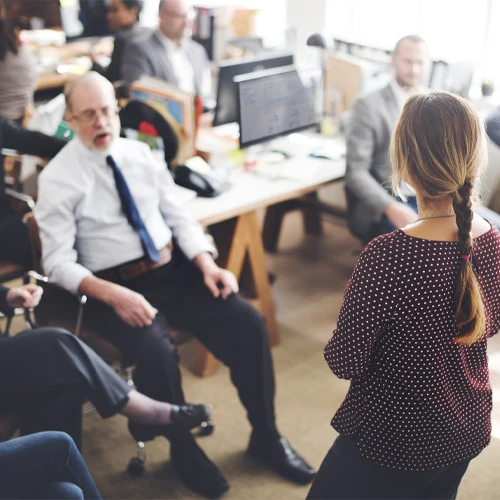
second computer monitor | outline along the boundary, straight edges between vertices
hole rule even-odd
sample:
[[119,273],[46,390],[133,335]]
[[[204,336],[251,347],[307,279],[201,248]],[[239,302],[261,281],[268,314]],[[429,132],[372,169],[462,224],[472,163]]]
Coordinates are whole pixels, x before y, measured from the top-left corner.
[[313,85],[306,85],[304,79],[293,65],[288,67],[271,69],[248,75],[243,75],[235,78],[238,94],[238,103],[240,134],[240,148],[243,149],[252,145],[269,141],[274,138],[317,126],[319,119],[316,102],[316,97],[317,88]]
[[256,57],[237,59],[223,62],[219,65],[219,70],[217,92],[217,98],[213,125],[215,126],[227,123],[236,122],[238,118],[238,98],[236,85],[233,80],[237,76],[262,70],[291,65],[294,63],[294,57],[292,53],[286,52],[273,52],[275,51]]

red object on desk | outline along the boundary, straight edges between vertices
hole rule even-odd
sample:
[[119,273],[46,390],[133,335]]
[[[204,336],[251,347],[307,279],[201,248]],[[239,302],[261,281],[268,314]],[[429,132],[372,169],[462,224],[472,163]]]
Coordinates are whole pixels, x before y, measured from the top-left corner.
[[158,132],[154,125],[148,122],[144,121],[141,121],[139,125],[139,132],[145,134],[155,137],[158,137]]

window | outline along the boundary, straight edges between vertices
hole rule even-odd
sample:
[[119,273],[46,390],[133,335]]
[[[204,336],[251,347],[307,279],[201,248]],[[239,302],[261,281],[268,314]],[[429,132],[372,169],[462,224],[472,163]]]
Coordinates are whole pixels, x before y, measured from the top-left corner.
[[[485,44],[485,33],[488,20],[487,15],[490,2],[495,4],[495,10],[500,11],[499,3],[492,0],[332,0],[327,3],[326,22],[326,32],[330,35],[366,45],[392,50],[397,40],[404,35],[416,33],[422,36],[428,43],[433,59],[440,59],[453,62],[474,60],[482,57]],[[497,46],[500,47],[500,35],[495,32]],[[497,13],[497,27],[500,22],[500,13]]]

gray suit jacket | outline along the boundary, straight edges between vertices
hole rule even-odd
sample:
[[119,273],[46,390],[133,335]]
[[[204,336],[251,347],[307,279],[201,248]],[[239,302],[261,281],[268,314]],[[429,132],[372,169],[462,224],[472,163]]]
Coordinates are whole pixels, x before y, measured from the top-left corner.
[[[153,76],[168,81],[177,86],[178,82],[171,63],[165,46],[159,38],[156,32],[150,35],[135,41],[129,43],[123,57],[122,76],[128,86],[144,75]],[[201,94],[204,69],[208,63],[208,59],[204,48],[196,42],[188,38],[183,40],[182,45],[194,69],[195,87],[197,94]]]
[[369,241],[376,233],[381,219],[386,208],[394,199],[390,193],[390,183],[391,169],[389,151],[391,136],[400,111],[396,97],[389,84],[358,99],[353,106],[351,119],[346,132],[346,176],[345,183],[348,206],[348,220],[351,231],[365,242]]
[[486,127],[487,133],[491,140],[498,146],[500,146],[500,107],[497,107],[490,113],[486,119]]

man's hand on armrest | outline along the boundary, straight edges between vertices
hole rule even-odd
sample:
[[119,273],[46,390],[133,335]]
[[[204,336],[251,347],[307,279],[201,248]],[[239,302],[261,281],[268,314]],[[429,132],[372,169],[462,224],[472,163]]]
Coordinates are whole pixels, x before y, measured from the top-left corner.
[[386,215],[396,228],[401,228],[406,226],[415,222],[417,218],[417,214],[408,206],[398,201],[395,201],[386,208],[385,213]]
[[127,288],[93,276],[88,276],[81,281],[78,292],[105,303],[111,307],[122,320],[130,326],[135,327],[141,327],[150,326],[158,311],[142,295]]
[[215,263],[211,254],[207,252],[202,252],[195,257],[194,262],[196,266],[200,269],[203,275],[205,285],[207,286],[215,298],[220,296],[225,300],[231,293],[237,293],[239,288],[236,278],[232,272],[221,268]]

